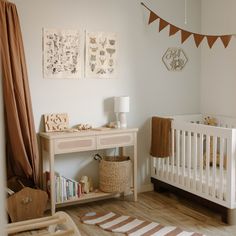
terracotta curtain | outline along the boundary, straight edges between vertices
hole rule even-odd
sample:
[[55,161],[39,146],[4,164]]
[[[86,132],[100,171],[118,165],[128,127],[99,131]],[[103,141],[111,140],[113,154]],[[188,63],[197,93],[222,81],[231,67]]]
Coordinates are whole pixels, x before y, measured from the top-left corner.
[[37,141],[34,124],[27,72],[24,51],[22,38],[19,20],[16,7],[15,5],[5,0],[0,0],[0,42],[3,76],[3,93],[6,131],[7,169],[8,178],[14,176],[19,176],[25,178],[32,179],[36,185],[39,179],[39,159]]

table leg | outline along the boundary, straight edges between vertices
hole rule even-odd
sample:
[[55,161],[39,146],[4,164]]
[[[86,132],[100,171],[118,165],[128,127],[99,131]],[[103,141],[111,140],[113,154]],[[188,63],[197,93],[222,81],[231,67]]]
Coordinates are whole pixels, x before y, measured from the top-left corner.
[[134,186],[132,187],[134,187],[133,191],[134,197],[134,201],[137,201],[137,133],[134,133],[134,143],[133,150],[134,148],[133,157],[133,182]]
[[54,156],[53,147],[51,143],[50,142],[49,152],[49,156],[50,172],[50,189],[51,205],[51,214],[54,215],[55,213],[55,203],[56,205],[55,196],[55,179],[54,160]]

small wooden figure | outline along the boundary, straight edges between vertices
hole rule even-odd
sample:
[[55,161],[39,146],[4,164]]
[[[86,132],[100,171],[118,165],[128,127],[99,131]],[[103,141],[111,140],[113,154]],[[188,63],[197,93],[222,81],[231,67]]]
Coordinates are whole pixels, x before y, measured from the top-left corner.
[[82,189],[82,192],[85,193],[89,193],[90,192],[89,189],[90,191],[89,184],[89,178],[86,176],[82,176],[80,180],[81,185]]

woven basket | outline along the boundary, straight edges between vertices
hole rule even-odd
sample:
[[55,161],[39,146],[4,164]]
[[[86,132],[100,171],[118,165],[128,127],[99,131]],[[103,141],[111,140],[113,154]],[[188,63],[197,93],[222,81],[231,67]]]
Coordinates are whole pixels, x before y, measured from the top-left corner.
[[109,193],[118,192],[125,192],[130,190],[131,170],[131,161],[129,157],[121,156],[117,156],[113,157],[105,156],[107,157],[103,157],[99,164],[99,187],[101,191]]

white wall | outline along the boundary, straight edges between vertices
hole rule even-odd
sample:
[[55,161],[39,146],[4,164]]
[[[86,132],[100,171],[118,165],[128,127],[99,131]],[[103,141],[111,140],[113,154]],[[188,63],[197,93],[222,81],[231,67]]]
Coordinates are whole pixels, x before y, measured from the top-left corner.
[[0,191],[0,235],[5,235],[4,230],[4,225],[6,222],[6,218],[5,212],[6,214],[5,207],[5,190],[4,192],[5,186],[5,149],[4,130],[4,124],[3,109],[2,90],[2,74],[1,61],[1,57],[0,59],[0,189],[3,191]]
[[[203,113],[224,115],[236,117],[236,110],[235,108],[236,104],[236,39],[234,36],[226,50],[219,38],[211,50],[208,47],[205,41],[202,47],[202,58],[201,63],[202,70],[201,79],[201,110]],[[206,34],[235,34],[236,30],[236,16],[235,12],[236,4],[236,0],[229,0],[225,1],[219,0],[208,0],[206,1],[202,0],[202,32]]]
[[[107,122],[113,113],[108,98],[121,95],[129,95],[131,99],[131,110],[128,116],[128,121],[131,126],[139,128],[138,145],[139,188],[148,189],[150,181],[149,156],[150,141],[149,118],[156,114],[171,114],[194,113],[199,112],[199,102],[200,50],[196,49],[192,40],[190,40],[181,46],[179,35],[169,38],[167,30],[157,33],[157,21],[147,27],[148,13],[141,5],[139,0],[86,0],[42,0],[38,1],[26,0],[14,0],[18,8],[23,34],[32,98],[36,129],[39,130],[42,113],[67,112],[70,118],[70,125],[84,122],[93,124],[94,126],[101,125]],[[100,80],[83,78],[71,80],[47,80],[42,78],[42,27],[51,28],[74,29],[95,31],[117,32],[120,40],[119,65],[118,79],[108,80]],[[199,1],[189,0],[188,18],[188,25],[184,25],[184,0],[175,1],[171,0],[158,0],[154,1],[146,1],[150,7],[165,19],[181,27],[188,29],[200,30],[200,22],[199,18],[201,9]],[[57,170],[70,177],[75,177],[81,174],[92,174],[96,179],[96,174],[97,163],[91,161],[91,153],[74,154],[57,158]],[[167,71],[161,59],[167,48],[176,46],[183,47],[190,61],[183,71],[176,73]],[[87,172],[79,172],[80,167],[88,166]],[[78,154],[82,158],[77,158]]]

